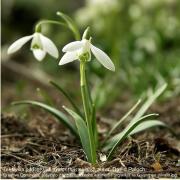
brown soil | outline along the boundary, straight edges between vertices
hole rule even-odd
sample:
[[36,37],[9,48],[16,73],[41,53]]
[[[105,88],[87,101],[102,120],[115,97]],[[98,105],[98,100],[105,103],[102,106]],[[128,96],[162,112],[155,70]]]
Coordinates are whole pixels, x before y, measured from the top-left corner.
[[[180,161],[178,160],[180,153],[180,144],[177,138],[172,135],[167,129],[161,128],[155,128],[139,134],[128,139],[123,144],[119,146],[112,160],[104,162],[99,161],[95,167],[85,161],[86,159],[78,140],[74,138],[64,126],[55,121],[53,117],[48,115],[43,111],[31,108],[31,113],[34,117],[29,117],[28,120],[17,117],[13,115],[3,114],[1,118],[2,127],[1,138],[1,178],[43,178],[47,179],[58,178],[119,178],[179,178]],[[173,127],[176,133],[180,133],[180,98],[153,106],[152,111],[160,114],[160,119]],[[108,123],[101,118],[99,118],[100,130],[102,136],[105,130],[109,127]],[[97,155],[101,155],[99,151]]]

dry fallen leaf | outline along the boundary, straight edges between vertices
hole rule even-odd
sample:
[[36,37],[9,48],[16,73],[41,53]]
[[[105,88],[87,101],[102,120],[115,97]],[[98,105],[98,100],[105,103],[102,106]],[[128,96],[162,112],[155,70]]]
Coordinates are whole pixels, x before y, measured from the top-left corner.
[[160,163],[156,161],[157,162],[154,162],[151,166],[155,171],[159,171],[163,170],[163,169]]

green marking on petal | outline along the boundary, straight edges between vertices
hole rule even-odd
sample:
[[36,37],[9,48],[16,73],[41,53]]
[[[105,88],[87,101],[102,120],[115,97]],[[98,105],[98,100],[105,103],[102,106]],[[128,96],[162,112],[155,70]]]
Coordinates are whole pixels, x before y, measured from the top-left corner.
[[32,49],[43,49],[37,44],[33,44],[32,47]]

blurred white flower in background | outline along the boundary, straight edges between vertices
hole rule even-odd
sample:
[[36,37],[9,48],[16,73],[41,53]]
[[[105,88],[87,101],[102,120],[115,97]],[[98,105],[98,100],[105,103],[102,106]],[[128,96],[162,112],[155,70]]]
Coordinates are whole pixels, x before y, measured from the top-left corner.
[[138,38],[135,42],[136,47],[138,47],[140,49],[145,49],[145,51],[151,54],[155,53],[156,49],[157,49],[156,44],[156,43],[153,37],[142,37]]
[[105,15],[113,16],[112,15],[113,13],[118,11],[121,9],[118,0],[87,0],[86,3],[86,5],[78,10],[76,13],[76,19],[79,24],[83,26],[83,25],[87,25],[89,21],[96,19],[96,21],[98,21],[99,22],[94,24],[96,31],[97,31],[102,28],[104,22],[102,21],[101,17]]
[[141,17],[140,16],[142,15],[142,10],[139,5],[135,4],[134,4],[130,6],[129,10],[129,14],[132,19],[136,19]]
[[89,6],[93,6],[94,7],[100,11],[102,11],[102,12],[106,13],[117,8],[118,2],[118,0],[89,0],[88,3]]
[[180,28],[180,21],[177,21],[179,20],[175,17],[169,14],[168,14],[164,11],[162,11],[157,18],[156,26],[157,24],[157,26],[166,37],[175,38],[176,35]]
[[160,4],[165,0],[139,0],[140,5],[145,8],[149,9],[150,8],[154,8],[152,7],[159,5]]

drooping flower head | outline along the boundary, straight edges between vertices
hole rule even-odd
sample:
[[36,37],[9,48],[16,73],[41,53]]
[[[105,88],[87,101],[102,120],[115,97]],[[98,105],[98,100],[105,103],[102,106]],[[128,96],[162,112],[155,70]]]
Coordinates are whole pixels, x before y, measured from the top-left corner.
[[8,54],[10,54],[14,53],[20,49],[23,45],[32,39],[31,45],[31,49],[35,57],[38,61],[42,61],[47,53],[54,57],[54,58],[58,58],[58,50],[54,43],[48,38],[40,33],[41,32],[35,32],[35,33],[29,36],[26,36],[21,38],[17,40],[10,46],[8,50]]
[[68,44],[61,50],[66,53],[64,55],[61,59],[59,63],[59,65],[63,65],[73,61],[75,60],[86,61],[90,61],[91,59],[91,52],[102,65],[106,68],[112,71],[115,71],[115,67],[113,63],[107,54],[100,49],[93,45],[92,46],[91,39],[92,38],[87,39],[88,29],[86,29],[83,35],[83,37],[81,41],[75,41]]

